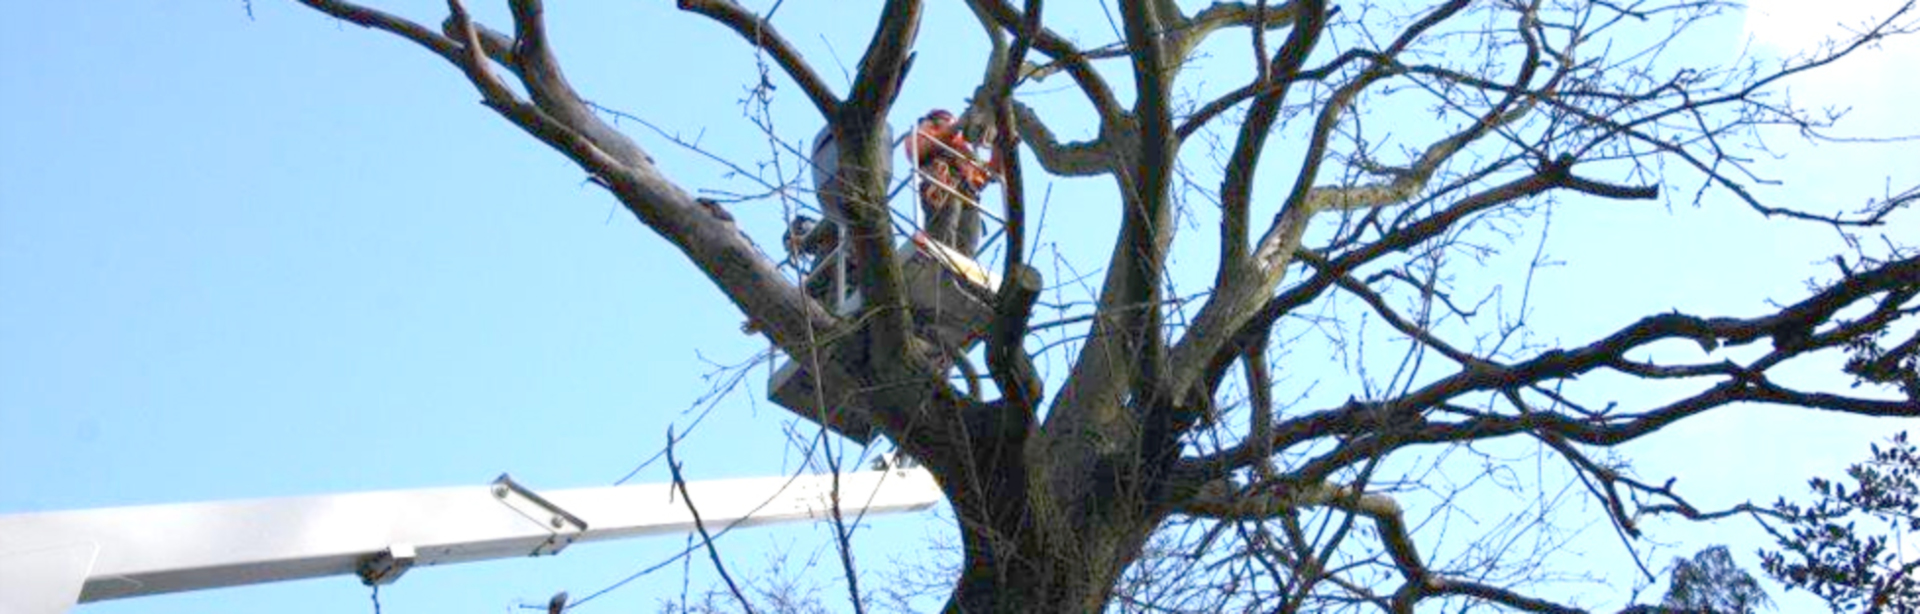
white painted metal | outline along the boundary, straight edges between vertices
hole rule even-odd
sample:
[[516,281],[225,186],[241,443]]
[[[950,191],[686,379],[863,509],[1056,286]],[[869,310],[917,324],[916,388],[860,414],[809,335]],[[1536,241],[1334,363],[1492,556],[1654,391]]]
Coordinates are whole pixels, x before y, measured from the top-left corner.
[[[551,508],[529,508],[496,485],[113,508],[0,516],[0,594],[0,614],[53,614],[74,604],[70,590],[58,610],[34,606],[58,597],[60,581],[39,564],[54,559],[85,577],[77,602],[354,573],[363,564],[399,563],[396,575],[405,568],[556,552],[568,543],[693,531],[692,517],[670,483],[551,491],[531,497]],[[687,487],[708,529],[821,519],[829,512],[833,475],[693,481]],[[931,507],[941,497],[937,486],[924,468],[846,473],[839,476],[840,501],[845,514],[917,511]],[[78,566],[76,544],[96,547],[99,555]],[[14,598],[16,592],[44,593]]]
[[[838,186],[837,175],[839,171],[838,149],[831,125],[827,125],[814,138],[810,160],[816,194],[825,219],[844,226],[847,222],[845,201],[843,191]],[[892,174],[892,156],[890,150],[887,155],[881,156],[877,161],[879,165],[873,172],[884,180],[882,185],[890,185]],[[883,142],[895,143],[890,127],[883,125],[881,129]]]
[[[966,256],[917,232],[910,241],[901,243],[895,251],[908,301],[922,333],[941,347],[968,348],[985,332],[993,313],[993,305],[981,298],[998,292],[999,277]],[[834,348],[844,344],[865,344],[871,327],[858,327],[846,335],[829,340],[819,350],[819,373],[809,367],[811,360],[785,360],[769,375],[768,398],[799,417],[823,425],[835,433],[865,445],[870,444],[877,432],[867,401],[867,388],[842,365],[823,358],[832,356]],[[865,299],[856,291],[838,306],[838,315],[851,317],[859,313]]]
[[86,542],[14,548],[9,540],[0,540],[0,614],[28,614],[64,612],[76,602],[98,552],[97,544]]

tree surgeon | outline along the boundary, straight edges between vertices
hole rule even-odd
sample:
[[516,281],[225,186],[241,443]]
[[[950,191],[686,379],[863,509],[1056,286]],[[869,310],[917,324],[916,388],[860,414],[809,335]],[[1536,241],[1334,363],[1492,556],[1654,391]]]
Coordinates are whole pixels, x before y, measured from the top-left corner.
[[984,164],[975,156],[973,143],[969,141],[952,113],[943,109],[935,109],[918,121],[907,145],[908,154],[920,175],[919,197],[926,231],[929,236],[970,257],[975,255],[981,231],[980,195],[982,190],[998,175],[999,156]]

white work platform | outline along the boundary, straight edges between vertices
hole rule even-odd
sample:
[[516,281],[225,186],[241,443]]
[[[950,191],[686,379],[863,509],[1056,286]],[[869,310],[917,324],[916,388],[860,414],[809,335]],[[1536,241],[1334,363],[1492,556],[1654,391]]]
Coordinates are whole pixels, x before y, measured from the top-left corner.
[[[896,250],[916,332],[950,353],[939,366],[948,368],[954,355],[963,353],[983,335],[993,315],[992,299],[1000,281],[971,258],[919,233]],[[864,445],[871,443],[875,427],[871,419],[865,386],[832,360],[837,348],[850,344],[867,344],[870,329],[863,326],[849,332],[834,331],[838,336],[823,343],[812,356],[790,356],[770,375],[769,399],[798,416]],[[856,291],[832,306],[838,316],[856,318],[864,304]],[[814,275],[802,283],[827,287]],[[807,366],[817,359],[822,367],[817,374]]]

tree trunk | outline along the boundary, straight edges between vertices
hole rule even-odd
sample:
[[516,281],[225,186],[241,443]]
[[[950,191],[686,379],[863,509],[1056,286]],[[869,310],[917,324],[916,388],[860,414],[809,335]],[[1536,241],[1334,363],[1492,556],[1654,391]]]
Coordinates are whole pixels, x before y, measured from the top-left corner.
[[[963,460],[951,457],[942,460],[963,463],[938,472],[954,506],[965,551],[959,582],[946,607],[946,612],[1102,612],[1107,606],[1116,582],[1167,514],[1163,507],[1147,504],[1153,497],[1140,487],[1145,481],[1140,464],[1117,459],[1138,459],[1137,444],[1103,450],[1087,441],[1063,447],[1057,436],[1007,414],[987,414],[995,419],[968,425],[972,433],[1001,433],[1000,441],[1018,445],[977,447],[968,451]],[[1033,428],[1021,435],[1008,431]]]
[[1049,538],[1041,523],[1029,522],[1013,526],[981,527],[963,516],[961,523],[965,548],[964,564],[957,586],[944,612],[969,614],[1050,612],[1069,613],[1097,613],[1105,610],[1119,576],[1138,555],[1157,522],[1147,523],[1136,516],[1103,522],[1098,520],[1076,527],[1070,541]]

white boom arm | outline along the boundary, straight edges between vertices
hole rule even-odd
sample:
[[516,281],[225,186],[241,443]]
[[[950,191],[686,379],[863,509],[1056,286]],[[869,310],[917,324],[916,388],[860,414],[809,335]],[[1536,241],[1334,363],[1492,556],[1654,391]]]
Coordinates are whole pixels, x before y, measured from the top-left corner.
[[[372,585],[392,582],[410,567],[556,553],[571,543],[694,531],[693,518],[671,483],[560,490],[535,495],[503,475],[489,486],[461,487],[0,515],[0,614],[57,614],[89,601],[353,573]],[[829,513],[834,475],[692,481],[687,488],[709,533],[722,528],[820,519]],[[941,498],[939,488],[923,468],[845,473],[837,478],[843,515],[915,511],[929,508]]]

